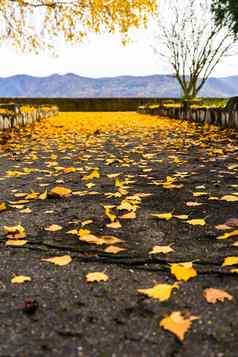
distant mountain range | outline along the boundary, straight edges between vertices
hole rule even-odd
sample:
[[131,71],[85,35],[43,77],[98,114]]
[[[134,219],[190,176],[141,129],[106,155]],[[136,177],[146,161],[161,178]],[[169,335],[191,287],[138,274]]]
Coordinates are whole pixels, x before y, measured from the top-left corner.
[[[5,78],[0,78],[0,97],[84,97],[167,97],[180,97],[180,90],[176,80],[173,76],[169,75],[133,76],[121,76],[109,78],[89,78],[76,75],[76,74],[69,73],[64,75],[54,74],[47,77],[36,77],[25,75],[18,75]],[[238,95],[238,75],[233,77],[217,78],[210,78],[199,95],[206,97],[229,97]]]

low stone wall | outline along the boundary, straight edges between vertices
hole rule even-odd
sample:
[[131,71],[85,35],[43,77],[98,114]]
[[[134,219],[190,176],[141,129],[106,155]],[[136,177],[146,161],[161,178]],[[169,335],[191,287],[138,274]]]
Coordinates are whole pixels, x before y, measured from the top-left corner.
[[58,110],[57,106],[40,106],[36,107],[24,106],[20,106],[13,104],[7,105],[0,105],[0,131],[2,131],[20,127],[32,124],[37,121],[50,117],[54,116],[58,114]]
[[189,109],[170,107],[172,108],[167,108],[159,107],[155,108],[151,107],[151,108],[142,107],[138,109],[138,113],[163,116],[178,119],[191,121],[196,122],[203,124],[211,124],[225,128],[231,128],[238,129],[238,110],[234,111],[235,110],[229,111],[224,109],[196,108],[187,108]]
[[[177,103],[181,103],[182,100],[179,98],[171,98],[143,97],[139,98],[139,97],[134,98],[122,97],[120,98],[0,98],[0,103],[8,104],[13,103],[17,105],[22,105],[37,106],[41,105],[50,106],[54,105],[58,107],[60,112],[100,112],[137,111],[138,106],[146,106],[149,104],[155,104],[167,102]],[[206,102],[212,102],[221,100],[221,98],[206,98]]]

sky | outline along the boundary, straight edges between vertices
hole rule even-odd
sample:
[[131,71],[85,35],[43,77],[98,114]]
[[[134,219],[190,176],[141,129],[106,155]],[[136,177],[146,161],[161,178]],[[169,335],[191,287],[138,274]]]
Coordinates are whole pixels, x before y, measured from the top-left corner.
[[[91,77],[109,77],[123,75],[139,75],[166,74],[171,73],[170,69],[155,53],[152,47],[153,39],[153,34],[151,30],[144,31],[138,30],[131,35],[131,42],[128,46],[123,46],[119,36],[105,35],[92,35],[87,38],[84,43],[74,47],[70,47],[64,43],[60,43],[56,49],[57,57],[49,53],[43,53],[36,55],[23,54],[10,47],[0,47],[0,54],[1,62],[0,71],[0,77],[6,77],[18,74],[26,74],[36,76],[47,76],[54,73],[64,74],[67,73],[74,73],[82,76]],[[237,64],[238,60],[238,56],[226,58],[216,69],[213,73],[213,76],[220,77],[234,75],[238,75],[238,71]]]

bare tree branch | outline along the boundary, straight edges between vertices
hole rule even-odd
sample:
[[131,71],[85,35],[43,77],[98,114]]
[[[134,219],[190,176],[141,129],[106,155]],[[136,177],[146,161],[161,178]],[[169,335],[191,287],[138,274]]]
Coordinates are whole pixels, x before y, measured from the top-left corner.
[[[160,10],[160,15],[158,33],[158,44],[159,52],[155,47],[155,51],[166,60],[175,73],[176,78],[183,92],[184,98],[192,98],[196,97],[215,68],[228,53],[234,48],[235,42],[235,38],[229,31],[216,23],[211,12],[211,7],[210,0],[183,0],[182,2],[175,0],[161,0],[165,8]],[[163,13],[166,13],[166,18],[163,17]]]

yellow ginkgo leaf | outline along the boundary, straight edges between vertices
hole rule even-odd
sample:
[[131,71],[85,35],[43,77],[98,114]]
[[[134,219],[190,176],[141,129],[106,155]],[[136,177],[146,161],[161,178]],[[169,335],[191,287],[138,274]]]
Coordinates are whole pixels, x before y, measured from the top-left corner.
[[93,170],[90,174],[83,177],[82,180],[87,181],[92,180],[96,178],[100,178],[100,176],[99,169],[97,168]]
[[118,247],[116,246],[111,245],[109,246],[105,249],[104,248],[104,252],[112,254],[117,254],[124,251],[127,251],[127,249]]
[[73,173],[77,171],[77,168],[73,167],[66,167],[68,168],[64,168],[64,173],[68,174],[69,173]]
[[199,197],[204,196],[209,194],[206,192],[193,192],[193,196],[195,197]]
[[234,231],[227,233],[226,233],[222,235],[217,237],[216,239],[220,240],[224,240],[229,238],[232,237],[238,236],[238,230],[234,230]]
[[203,205],[203,203],[194,202],[192,201],[188,201],[187,203],[186,201],[186,206],[191,207],[195,207]]
[[49,193],[50,196],[55,197],[65,197],[69,196],[72,192],[71,189],[65,188],[66,187],[57,186],[53,188],[52,188]]
[[56,224],[53,224],[44,229],[51,232],[55,232],[60,230],[63,228],[61,226]]
[[177,280],[182,280],[186,282],[187,281],[197,276],[197,272],[193,267],[193,266],[192,262],[187,262],[185,263],[177,263],[171,264],[171,269],[170,267],[171,274],[173,274],[175,276]]
[[224,196],[220,199],[228,202],[237,202],[238,200],[238,196],[230,195],[226,195]]
[[111,212],[111,209],[115,206],[104,206],[105,214],[109,219],[111,223],[114,223],[116,221],[117,217],[116,215]]
[[40,259],[43,261],[51,263],[56,265],[63,266],[68,265],[72,260],[71,256],[67,255],[63,256],[59,256],[48,258]]
[[179,287],[180,286],[176,283],[172,285],[170,284],[158,284],[153,287],[154,288],[144,289],[139,289],[137,290],[138,292],[146,295],[149,297],[160,300],[161,302],[164,301],[168,300],[170,297],[173,289],[178,289]]
[[171,332],[181,341],[183,341],[186,333],[192,325],[192,321],[200,318],[197,316],[190,316],[186,318],[182,316],[181,312],[177,311],[176,312],[172,312],[169,316],[165,317],[160,323],[160,326],[167,330]]
[[121,202],[121,203],[117,208],[117,210],[125,210],[130,212],[132,211],[136,211],[136,207],[137,209],[136,205],[135,205],[130,202],[125,200],[126,201]]
[[20,225],[16,225],[18,226],[4,226],[3,229],[4,229],[4,233],[8,238],[15,239],[21,239],[26,237],[26,232],[24,227]]
[[162,213],[160,214],[151,214],[151,216],[162,220],[169,220],[174,216],[170,213]]
[[237,265],[238,263],[238,256],[230,256],[232,257],[227,257],[225,258],[223,263],[222,266],[228,266]]
[[151,254],[158,254],[162,253],[163,254],[167,254],[172,252],[175,250],[169,245],[165,246],[161,246],[157,245],[158,246],[154,246],[152,250],[148,253]]
[[[83,228],[79,229],[78,233],[80,237],[82,237],[86,235],[88,235],[92,232],[91,231],[87,229],[81,229]],[[73,232],[72,230],[71,232]]]
[[104,282],[109,280],[108,274],[107,276],[105,273],[101,272],[94,272],[92,273],[88,273],[86,276],[86,281],[90,283],[93,282],[99,282],[104,281]]
[[192,219],[185,222],[191,225],[199,225],[203,226],[206,225],[206,221],[203,219]]
[[5,202],[0,202],[0,212],[7,210],[7,206]]
[[82,222],[81,225],[83,228],[85,226],[93,223],[93,220],[86,220]]
[[210,288],[208,288],[203,291],[203,295],[208,303],[210,303],[214,304],[218,302],[219,301],[224,302],[226,299],[230,301],[233,300],[233,296],[228,293],[225,291],[218,289]]
[[185,215],[175,215],[174,217],[181,220],[186,220],[190,217],[189,216],[184,214]]
[[32,210],[28,207],[29,208],[21,209],[20,212],[26,214],[32,213]]
[[105,244],[105,240],[96,236],[92,234],[88,234],[86,235],[80,236],[80,241],[85,242],[89,244],[92,244],[101,245]]
[[125,214],[120,217],[122,219],[129,219],[127,220],[131,219],[135,219],[136,217],[136,213],[132,211],[129,213]]
[[43,200],[47,199],[48,194],[47,190],[45,191],[37,197],[39,198],[37,199]]
[[11,279],[11,283],[16,284],[21,284],[26,282],[30,282],[32,280],[31,277],[22,275],[18,275],[20,276],[15,276]]
[[17,246],[15,247],[20,246],[18,247],[23,246],[26,244],[27,244],[27,240],[19,239],[21,240],[12,239],[10,239],[6,241],[5,245],[10,246]]
[[106,227],[113,229],[120,229],[122,226],[119,221],[116,221],[112,223],[106,225]]
[[104,242],[106,244],[112,245],[113,244],[123,243],[123,240],[120,239],[116,237],[107,235],[103,235],[105,236],[101,236],[101,240],[102,238]]

